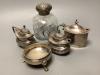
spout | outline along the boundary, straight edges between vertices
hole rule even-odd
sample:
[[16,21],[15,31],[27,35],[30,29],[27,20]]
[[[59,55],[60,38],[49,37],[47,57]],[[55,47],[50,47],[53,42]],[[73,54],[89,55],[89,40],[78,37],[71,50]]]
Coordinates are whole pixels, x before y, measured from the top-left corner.
[[71,41],[71,39],[68,38],[67,41],[69,44]]

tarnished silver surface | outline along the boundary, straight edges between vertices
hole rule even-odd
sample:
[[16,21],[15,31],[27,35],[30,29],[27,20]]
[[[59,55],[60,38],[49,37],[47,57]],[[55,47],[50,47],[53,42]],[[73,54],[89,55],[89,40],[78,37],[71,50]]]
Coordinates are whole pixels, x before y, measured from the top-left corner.
[[29,45],[35,42],[35,38],[34,40],[33,35],[27,28],[26,30],[25,24],[22,28],[20,27],[12,27],[13,31],[14,32],[16,37],[16,41],[19,47],[24,48]]
[[45,71],[49,71],[48,70],[46,67],[46,65],[48,61],[51,57],[51,50],[47,44],[34,43],[36,44],[32,44],[26,47],[24,51],[24,54],[25,62],[32,65],[42,65],[43,66]]
[[[100,0],[0,0],[0,75],[100,75],[100,45],[99,47],[100,39]],[[27,24],[27,26],[32,32],[31,24],[32,26],[32,15],[35,15],[36,11],[34,9],[36,4],[45,1],[52,4],[53,6],[54,7],[52,12],[56,15],[59,20],[60,23],[64,22],[68,24],[71,24],[74,19],[79,18],[80,20],[80,24],[83,26],[89,27],[90,29],[89,38],[88,36],[89,43],[86,48],[78,49],[78,51],[75,51],[75,49],[73,49],[71,55],[67,56],[59,57],[61,56],[53,55],[53,57],[52,62],[48,68],[50,68],[51,69],[47,72],[44,72],[43,69],[39,68],[32,68],[22,63],[22,57],[21,59],[22,54],[21,54],[23,50],[17,47],[16,46],[15,37],[11,29],[12,24],[13,25],[22,24]]]
[[87,44],[87,40],[89,29],[87,28],[85,28],[78,24],[78,21],[76,20],[74,25],[72,25],[64,26],[64,30],[67,37],[71,39],[71,42],[72,46],[77,47],[81,48],[79,47],[85,47]]
[[66,35],[61,33],[61,32],[56,33],[55,31],[55,33],[51,33],[49,36],[48,41],[49,39],[49,43],[52,49],[52,52],[60,55],[69,53],[70,51],[70,47],[69,42],[72,40],[68,39],[67,39]]
[[36,6],[36,10],[38,11],[39,15],[44,15],[42,16],[47,15],[49,14],[51,9],[52,9],[52,5],[51,5],[47,3],[41,3]]

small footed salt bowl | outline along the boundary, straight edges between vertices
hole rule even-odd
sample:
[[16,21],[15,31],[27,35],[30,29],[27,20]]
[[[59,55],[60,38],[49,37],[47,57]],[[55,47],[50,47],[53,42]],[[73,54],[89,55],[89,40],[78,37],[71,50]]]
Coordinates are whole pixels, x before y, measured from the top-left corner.
[[47,44],[34,43],[36,44],[32,44],[25,48],[24,52],[24,56],[25,62],[31,65],[42,65],[45,71],[48,71],[48,68],[46,66],[49,59],[50,61],[51,56],[52,52],[51,54],[51,49],[49,48]]

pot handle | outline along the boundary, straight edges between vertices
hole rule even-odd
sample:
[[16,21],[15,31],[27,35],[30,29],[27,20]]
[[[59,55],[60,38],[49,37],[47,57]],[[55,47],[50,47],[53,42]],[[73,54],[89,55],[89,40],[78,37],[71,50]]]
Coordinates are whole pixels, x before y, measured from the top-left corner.
[[15,34],[15,27],[13,25],[12,29]]
[[12,29],[16,37],[18,38],[18,36],[16,34],[15,28],[17,28],[13,26]]
[[47,73],[48,69],[46,66],[47,62],[45,59],[42,63],[42,65],[44,69],[44,71],[46,71]]

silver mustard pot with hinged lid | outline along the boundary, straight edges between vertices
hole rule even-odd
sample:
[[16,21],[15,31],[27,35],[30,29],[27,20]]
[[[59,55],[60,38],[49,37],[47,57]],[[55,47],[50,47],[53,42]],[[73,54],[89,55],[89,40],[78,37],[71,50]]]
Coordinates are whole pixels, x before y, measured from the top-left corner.
[[35,43],[35,39],[33,38],[33,34],[27,29],[25,25],[22,26],[24,27],[13,27],[15,26],[12,27],[13,31],[14,32],[16,37],[16,41],[19,47],[24,48],[33,43]]
[[70,25],[65,26],[64,24],[64,31],[68,39],[69,37],[71,40],[71,44],[73,47],[82,48],[80,47],[85,47],[87,45],[87,41],[89,29],[87,28],[85,28],[78,24],[78,21],[76,19],[75,24],[71,25]]
[[60,55],[68,54],[70,51],[70,44],[69,44],[71,40],[67,38],[65,34],[64,34],[59,31],[60,32],[50,33],[49,36],[48,40],[50,45],[53,53]]

